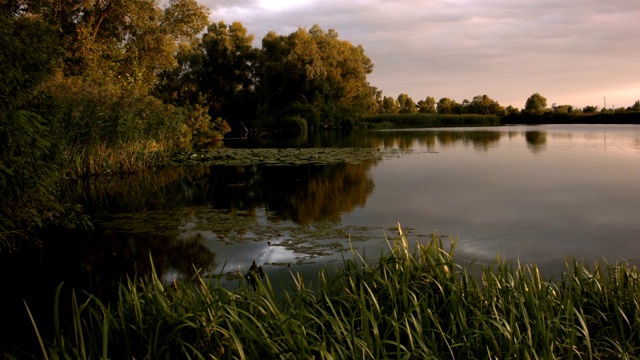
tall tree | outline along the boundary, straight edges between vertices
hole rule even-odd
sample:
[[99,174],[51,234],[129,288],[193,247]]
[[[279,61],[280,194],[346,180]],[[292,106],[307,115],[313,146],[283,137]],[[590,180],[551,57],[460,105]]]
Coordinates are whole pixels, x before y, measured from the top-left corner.
[[510,105],[505,108],[505,115],[509,116],[513,116],[521,114],[519,109],[514,107],[511,105]]
[[239,21],[228,25],[221,21],[220,22],[209,25],[202,39],[199,57],[202,62],[195,70],[200,89],[204,95],[207,103],[210,107],[209,112],[212,117],[220,117],[232,120],[236,120],[248,104],[242,104],[242,99],[255,88],[255,70],[258,52],[252,45],[254,38]]
[[473,114],[494,115],[504,115],[505,111],[504,108],[500,106],[498,102],[492,99],[486,95],[479,95],[474,97],[468,106],[468,112]]
[[524,112],[528,114],[540,114],[546,108],[547,104],[547,99],[538,93],[534,93],[527,99],[525,105]]
[[400,107],[399,113],[416,113],[417,111],[416,105],[414,101],[409,95],[405,94],[400,94],[397,99]]
[[434,98],[430,96],[427,96],[425,100],[421,100],[417,103],[419,110],[417,110],[421,113],[436,113],[436,103]]
[[260,117],[276,119],[289,116],[296,116],[304,119],[310,128],[339,127],[350,127],[353,121],[362,115],[372,111],[375,107],[375,99],[377,90],[368,83],[366,77],[372,71],[373,65],[361,46],[354,46],[350,42],[338,39],[338,34],[335,30],[324,31],[317,24],[307,31],[301,28],[287,36],[281,36],[272,32],[263,37],[258,76],[258,91],[260,102]]
[[442,98],[438,101],[437,106],[437,112],[440,114],[451,114],[455,113],[455,110],[457,103],[449,98]]
[[200,5],[194,0],[168,0],[163,8],[158,0],[106,0],[84,1],[32,0],[22,0],[16,11],[18,16],[23,14],[40,18],[54,28],[65,48],[64,71],[65,75],[96,75],[129,81],[136,81],[153,86],[159,73],[175,66],[174,54],[177,50],[177,44],[200,33],[208,21],[208,9]]
[[392,97],[390,97],[384,96],[381,101],[380,105],[379,106],[379,113],[383,113],[390,114],[398,113],[400,106],[397,100]]

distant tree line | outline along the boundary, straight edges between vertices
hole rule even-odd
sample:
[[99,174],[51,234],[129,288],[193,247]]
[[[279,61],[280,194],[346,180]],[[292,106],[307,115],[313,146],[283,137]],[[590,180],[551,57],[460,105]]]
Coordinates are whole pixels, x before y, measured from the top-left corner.
[[523,115],[527,116],[547,114],[569,114],[574,115],[608,113],[622,114],[640,112],[640,99],[631,106],[626,108],[622,107],[614,109],[600,109],[596,106],[587,106],[580,108],[570,105],[554,105],[550,108],[547,107],[547,99],[538,93],[533,94],[525,101],[525,107],[521,110],[510,105],[506,107],[501,106],[498,102],[485,95],[477,95],[470,101],[466,99],[460,103],[449,98],[442,98],[436,102],[433,97],[427,96],[425,100],[421,100],[416,103],[409,95],[402,93],[396,98],[384,96],[378,91],[376,99],[376,106],[372,113],[381,114],[401,114],[414,113],[463,115],[468,114],[506,116],[516,116]]

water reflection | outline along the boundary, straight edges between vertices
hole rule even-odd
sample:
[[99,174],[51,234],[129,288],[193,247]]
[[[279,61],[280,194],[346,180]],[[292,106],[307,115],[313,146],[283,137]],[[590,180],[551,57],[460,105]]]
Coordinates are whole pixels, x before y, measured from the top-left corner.
[[437,147],[445,148],[454,147],[458,145],[471,146],[480,151],[487,151],[498,143],[504,132],[488,130],[470,131],[450,130],[433,130],[397,130],[377,131],[369,134],[369,142],[368,146],[388,149],[389,148],[397,148],[403,150],[408,150],[413,149],[418,146],[426,149],[430,151],[435,151]]
[[363,206],[374,187],[369,172],[375,161],[368,161],[358,164],[351,164],[288,166],[211,166],[171,167],[133,176],[98,179],[87,179],[73,184],[68,188],[65,196],[84,205],[95,220],[111,214],[138,212],[148,210],[159,211],[194,206],[208,206],[214,209],[245,210],[254,215],[257,207],[264,207],[274,214],[273,220],[291,220],[297,223],[306,224],[316,221],[339,221],[341,213],[352,211],[356,206]]
[[533,153],[538,153],[544,150],[547,142],[547,135],[545,131],[525,131],[525,138],[529,148],[531,149]]
[[[366,204],[366,200],[375,187],[369,173],[376,160],[354,164],[283,166],[175,166],[126,177],[87,179],[71,184],[67,189],[66,196],[84,205],[92,216],[99,231],[91,236],[96,240],[83,243],[87,256],[81,260],[87,272],[93,274],[98,283],[89,283],[89,287],[100,294],[109,292],[111,284],[101,284],[103,278],[115,281],[125,274],[130,275],[147,273],[150,268],[149,253],[153,256],[156,270],[161,277],[170,279],[176,276],[192,274],[196,269],[213,270],[220,266],[216,261],[216,252],[225,250],[230,243],[236,246],[250,240],[275,239],[281,254],[288,254],[290,260],[280,259],[284,263],[298,260],[294,247],[298,239],[310,239],[309,233],[301,233],[291,226],[316,226],[310,231],[329,239],[326,244],[318,244],[302,252],[313,257],[325,253],[328,248],[342,248],[330,242],[349,237],[316,228],[319,223],[339,223],[342,215]],[[241,265],[255,258],[255,254],[245,253],[241,261],[234,259],[232,263]]]
[[[227,142],[228,147],[352,147],[408,150],[418,146],[433,150],[438,146],[443,146],[447,147],[459,144],[470,146],[486,151],[498,142],[505,132],[487,129],[480,130],[458,129],[412,129],[344,132],[323,132],[312,137],[277,137]],[[509,136],[520,133],[510,131]]]

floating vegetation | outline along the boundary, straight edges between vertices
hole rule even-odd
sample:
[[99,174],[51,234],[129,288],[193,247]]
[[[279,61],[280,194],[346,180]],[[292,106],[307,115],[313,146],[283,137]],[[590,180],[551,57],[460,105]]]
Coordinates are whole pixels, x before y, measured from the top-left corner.
[[[266,212],[259,214],[244,210],[218,210],[203,206],[178,209],[114,215],[99,222],[100,227],[111,233],[132,233],[174,237],[181,241],[187,241],[194,238],[200,238],[216,252],[216,248],[233,245],[252,243],[260,243],[272,247],[279,247],[296,255],[295,264],[308,263],[319,257],[329,256],[342,253],[348,250],[348,243],[365,242],[379,237],[384,229],[359,226],[348,226],[331,222],[322,222],[311,225],[299,225],[289,221],[271,221],[276,218],[274,212]],[[290,265],[290,262],[270,264]]]
[[381,159],[388,151],[374,148],[271,148],[249,149],[226,149],[202,149],[186,151],[177,151],[172,154],[170,160],[171,164],[184,164],[231,165],[237,166],[261,164],[270,165],[293,165],[316,164],[353,163],[359,163],[364,161]]

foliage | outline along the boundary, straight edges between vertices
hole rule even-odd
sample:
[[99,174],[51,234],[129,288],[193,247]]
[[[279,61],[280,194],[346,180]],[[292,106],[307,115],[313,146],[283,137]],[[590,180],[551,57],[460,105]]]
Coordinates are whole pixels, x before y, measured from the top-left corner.
[[321,270],[314,286],[299,275],[292,275],[292,290],[279,296],[275,294],[268,277],[254,287],[241,279],[238,290],[230,290],[209,282],[199,273],[190,280],[165,286],[155,274],[141,280],[129,280],[120,287],[118,300],[110,305],[92,297],[82,302],[72,297],[70,319],[59,318],[59,289],[55,304],[55,335],[52,340],[39,338],[44,358],[205,358],[355,358],[378,359],[401,358],[630,358],[639,348],[640,315],[637,310],[640,293],[640,274],[637,268],[624,265],[596,264],[594,268],[568,260],[566,271],[559,282],[545,281],[535,265],[515,266],[498,259],[494,265],[483,267],[480,276],[473,276],[453,260],[455,242],[445,247],[441,238],[434,235],[427,244],[417,244],[412,251],[400,227],[399,237],[390,244],[390,251],[371,265],[355,252],[334,276]]
[[586,106],[581,110],[585,113],[594,113],[598,112],[598,106]]
[[163,9],[156,0],[125,0],[116,2],[112,0],[89,2],[63,2],[47,0],[43,1],[27,1],[20,7],[17,15],[27,14],[38,17],[47,22],[55,29],[65,50],[64,63],[64,74],[74,76],[90,74],[98,76],[121,78],[153,86],[159,73],[175,66],[174,54],[177,49],[177,44],[193,37],[201,31],[207,21],[208,10],[192,0],[170,0]]
[[381,101],[378,108],[378,112],[381,114],[394,114],[399,112],[400,104],[399,106],[398,100],[395,99],[391,97],[384,96]]
[[538,93],[535,93],[527,99],[525,104],[524,113],[529,114],[533,114],[533,115],[542,113],[547,105],[547,99]]
[[40,101],[39,85],[48,78],[59,60],[61,52],[48,24],[30,17],[8,18],[4,12],[0,18],[0,61],[3,65],[0,69],[0,248],[10,251],[20,246],[19,241],[32,238],[34,230],[47,224],[73,226],[84,220],[77,217],[77,207],[57,202],[59,172],[64,164],[55,139],[51,133],[51,127],[43,117],[38,114],[34,104]]
[[78,217],[79,207],[63,203],[58,194],[58,185],[65,175],[77,176],[138,170],[154,162],[159,153],[173,147],[188,147],[194,142],[218,137],[229,128],[223,121],[211,122],[201,103],[168,105],[150,93],[158,82],[158,75],[176,66],[174,55],[182,44],[191,43],[207,22],[208,10],[192,0],[169,0],[162,8],[156,0],[111,0],[88,2],[9,0],[2,2],[0,16],[0,55],[3,65],[0,71],[0,193],[0,247],[7,248],[12,240],[33,236],[36,230],[48,224],[70,226],[87,223],[85,217]]
[[505,108],[505,115],[507,116],[516,115],[520,114],[520,110],[519,109],[514,107],[511,105],[510,105]]
[[397,99],[400,106],[400,108],[399,112],[401,113],[405,113],[412,114],[417,112],[417,108],[415,103],[411,97],[406,94],[400,94]]
[[505,115],[505,109],[499,105],[499,103],[486,95],[479,95],[474,97],[467,107],[466,113],[474,114],[493,115]]
[[333,30],[325,31],[315,24],[310,30],[301,29],[287,36],[283,36],[270,32],[263,38],[257,75],[259,79],[256,90],[259,99],[258,116],[264,118],[271,118],[277,122],[288,116],[298,116],[306,120],[309,129],[332,128],[349,128],[358,117],[367,113],[374,107],[375,88],[371,87],[365,77],[372,71],[373,65],[361,46],[354,46],[349,42],[338,39],[338,33]]
[[[242,103],[255,87],[255,69],[258,53],[257,49],[253,48],[253,35],[247,34],[247,29],[238,22],[228,25],[222,21],[209,25],[199,44],[191,49],[191,55],[181,63],[181,67],[186,67],[187,73],[194,77],[197,91],[203,95],[203,99],[209,108],[209,114],[213,117],[219,117],[233,121],[244,117],[247,112],[247,104]],[[178,81],[178,87],[183,87],[183,81]],[[194,94],[185,94],[193,98]],[[249,105],[249,110],[253,107]]]
[[442,98],[438,101],[437,106],[437,112],[440,114],[460,114],[461,112],[461,105],[454,100],[452,100],[448,98]]
[[36,229],[49,225],[73,227],[81,223],[87,224],[85,218],[77,216],[81,207],[60,203],[57,198],[59,171],[62,161],[57,151],[57,147],[47,135],[48,129],[43,119],[34,113],[24,110],[10,112],[2,118],[0,149],[1,158],[0,171],[0,247],[10,252],[22,246],[18,243],[27,240],[23,245],[30,245]]
[[418,112],[423,113],[436,113],[436,103],[434,98],[430,96],[427,96],[425,100],[422,100],[418,101],[417,105],[419,109]]
[[67,176],[80,176],[93,174],[133,172],[153,164],[159,155],[190,138],[191,133],[185,128],[187,111],[170,105],[165,105],[158,99],[148,94],[144,87],[133,84],[126,86],[103,79],[94,79],[83,77],[68,77],[56,76],[49,81],[44,88],[44,93],[51,97],[53,102],[49,111],[54,130],[63,154],[67,159]]

